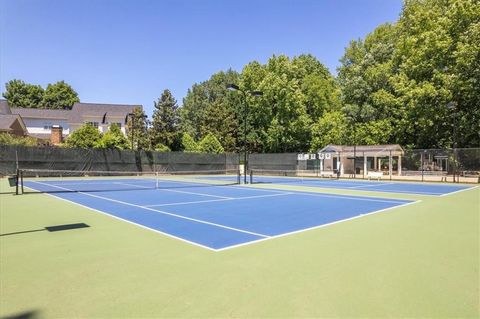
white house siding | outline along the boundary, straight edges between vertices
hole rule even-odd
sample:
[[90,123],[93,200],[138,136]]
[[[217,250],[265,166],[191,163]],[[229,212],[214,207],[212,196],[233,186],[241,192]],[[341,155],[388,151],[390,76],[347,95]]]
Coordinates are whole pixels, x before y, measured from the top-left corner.
[[63,134],[67,136],[70,132],[69,124],[67,120],[53,119],[44,119],[32,118],[22,117],[29,134],[51,134],[51,127],[54,125],[60,125],[63,129]]
[[110,117],[106,123],[102,123],[103,119],[103,115],[102,117],[84,115],[86,116],[83,116],[84,123],[80,125],[78,124],[72,125],[72,132],[80,127],[84,124],[89,123],[91,123],[98,128],[99,131],[103,133],[107,132],[111,124],[115,123],[116,124],[120,126],[121,131],[125,134],[126,134],[126,130],[124,122],[125,117],[124,116],[116,118],[114,118]]

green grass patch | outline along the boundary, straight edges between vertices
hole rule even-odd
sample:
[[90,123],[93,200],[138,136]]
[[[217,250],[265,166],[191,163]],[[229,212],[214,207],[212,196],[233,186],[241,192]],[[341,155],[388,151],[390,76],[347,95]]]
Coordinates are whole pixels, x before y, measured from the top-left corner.
[[[99,318],[166,317],[389,317],[479,318],[479,226],[480,192],[478,188],[442,197],[405,195],[339,190],[320,190],[323,192],[414,199],[421,199],[419,203],[313,230],[220,252],[212,252],[133,225],[45,194],[12,195],[6,180],[0,180],[0,235],[0,276],[0,318],[31,312],[33,318],[95,317]],[[54,232],[43,231],[27,232],[51,226],[84,223],[91,227]],[[285,188],[301,189],[293,185]]]

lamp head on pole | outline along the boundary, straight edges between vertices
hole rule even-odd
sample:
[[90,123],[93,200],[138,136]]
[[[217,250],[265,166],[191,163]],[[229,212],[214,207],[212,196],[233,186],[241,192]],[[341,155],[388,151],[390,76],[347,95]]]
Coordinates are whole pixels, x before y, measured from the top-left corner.
[[128,122],[128,117],[132,116],[133,118],[134,114],[132,113],[128,113],[125,118],[125,124],[129,123]]
[[231,91],[236,90],[240,90],[239,86],[238,86],[234,84],[227,84],[226,87],[228,90],[233,90]]
[[251,94],[253,96],[263,96],[263,92],[259,91],[252,91]]

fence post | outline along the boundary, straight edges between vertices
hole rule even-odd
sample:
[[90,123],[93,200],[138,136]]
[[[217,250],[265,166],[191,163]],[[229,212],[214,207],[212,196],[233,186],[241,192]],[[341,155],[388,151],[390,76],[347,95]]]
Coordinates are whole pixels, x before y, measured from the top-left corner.
[[390,180],[392,180],[392,176],[393,170],[392,166],[393,166],[392,152],[390,149],[389,154],[389,174]]

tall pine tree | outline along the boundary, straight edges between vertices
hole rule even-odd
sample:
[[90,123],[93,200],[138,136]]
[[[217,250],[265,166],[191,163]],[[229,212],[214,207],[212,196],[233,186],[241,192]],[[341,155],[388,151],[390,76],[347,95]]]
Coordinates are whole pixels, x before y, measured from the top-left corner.
[[154,109],[152,124],[149,135],[152,148],[155,148],[158,144],[162,144],[172,149],[176,149],[176,143],[178,127],[178,121],[179,119],[177,110],[178,106],[176,100],[168,89],[165,89],[158,101],[154,103],[155,111]]

